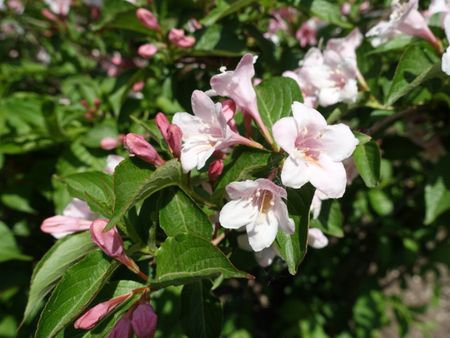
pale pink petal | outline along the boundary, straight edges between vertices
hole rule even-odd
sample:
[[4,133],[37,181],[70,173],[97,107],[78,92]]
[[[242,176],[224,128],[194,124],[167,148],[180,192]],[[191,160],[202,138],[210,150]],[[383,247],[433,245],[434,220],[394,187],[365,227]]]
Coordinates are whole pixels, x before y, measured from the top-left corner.
[[275,239],[278,231],[278,223],[276,218],[273,212],[269,211],[268,213],[264,215],[262,220],[257,219],[257,223],[250,224],[246,226],[248,236],[250,245],[255,252],[258,252],[262,250],[271,246]]
[[293,234],[295,231],[295,224],[293,220],[294,219],[289,218],[288,209],[286,205],[283,201],[280,200],[276,202],[273,208],[277,219],[279,227],[286,233],[289,234]]
[[230,199],[247,198],[253,194],[254,192],[258,187],[258,185],[256,181],[250,180],[244,180],[246,181],[237,182],[233,182],[227,185],[226,190],[227,193],[230,198]]
[[40,227],[41,231],[51,234],[54,237],[58,239],[72,233],[88,230],[92,221],[81,218],[72,217],[68,216],[63,216],[57,215],[44,220]]
[[196,135],[200,134],[200,129],[201,131],[202,126],[200,118],[184,112],[180,112],[173,115],[172,123],[178,126],[182,130],[183,138],[189,138]]
[[320,249],[326,247],[328,244],[328,239],[323,233],[320,229],[314,228],[310,228],[308,232],[308,245],[316,249]]
[[344,124],[338,124],[336,125],[331,125],[324,128],[320,140],[324,153],[328,155],[333,161],[339,162],[344,160],[351,156],[359,142],[357,138],[353,134],[349,127]]
[[295,119],[291,117],[284,117],[279,120],[273,125],[272,130],[273,135],[276,142],[283,150],[290,154],[295,150],[295,141],[298,135],[298,131],[297,124]]
[[294,117],[297,122],[299,128],[308,128],[312,126],[319,128],[324,128],[327,124],[325,118],[316,110],[305,105],[305,104],[298,102],[294,102],[292,105],[292,109]]
[[248,200],[236,199],[238,200],[233,200],[225,204],[223,208],[221,209],[219,217],[219,221],[222,227],[229,229],[238,229],[252,222],[255,218],[259,210]]
[[124,159],[124,157],[117,155],[108,155],[106,159],[106,166],[104,170],[105,172],[109,174],[113,174],[115,170],[115,169]]
[[195,90],[192,95],[191,100],[192,109],[194,113],[194,115],[200,118],[204,121],[211,123],[216,121],[214,114],[216,108],[214,103],[208,95],[203,92],[199,90]]
[[215,148],[209,143],[207,139],[201,139],[197,140],[189,140],[183,144],[180,158],[182,166],[184,172],[188,172],[195,168],[200,169],[204,166],[207,160],[211,157],[215,150]]
[[339,198],[343,196],[346,186],[346,174],[345,169],[342,163],[332,161],[327,155],[321,154],[316,164],[310,164],[308,171],[311,184],[319,190],[329,198]]
[[282,170],[281,174],[281,178],[282,182],[285,186],[297,189],[300,188],[310,180],[310,177],[308,167],[305,161],[301,160],[296,160],[290,156],[285,160]]
[[91,211],[91,210],[87,203],[77,198],[73,198],[69,203],[63,211],[63,215],[77,218],[81,218],[90,220],[94,220],[95,219],[97,215]]
[[277,251],[271,246],[270,247],[258,252],[255,252],[255,258],[258,264],[262,267],[267,267],[271,265],[274,259],[277,255]]

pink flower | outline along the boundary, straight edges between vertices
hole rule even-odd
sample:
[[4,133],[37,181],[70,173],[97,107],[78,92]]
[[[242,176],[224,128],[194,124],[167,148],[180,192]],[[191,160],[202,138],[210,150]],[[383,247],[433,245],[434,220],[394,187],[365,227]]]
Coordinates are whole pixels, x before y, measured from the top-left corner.
[[120,142],[117,137],[104,137],[100,142],[100,147],[105,150],[111,150],[117,148],[120,144]]
[[317,95],[317,91],[313,84],[308,82],[304,80],[301,74],[300,76],[300,69],[293,71],[286,71],[281,75],[284,77],[288,77],[296,81],[301,90],[304,102],[308,107],[316,107],[318,103],[317,102],[318,100]]
[[328,244],[328,239],[319,228],[310,228],[308,231],[308,237],[307,241],[308,245],[316,249],[320,249],[326,247]]
[[71,0],[44,0],[44,1],[49,7],[52,12],[58,15],[66,16],[70,10]]
[[173,123],[181,129],[183,142],[180,159],[184,171],[187,172],[195,168],[201,169],[212,154],[216,151],[225,149],[236,144],[242,144],[255,147],[261,147],[255,142],[245,138],[230,129],[222,113],[221,103],[215,103],[204,93],[196,89],[192,95],[192,108],[194,116],[184,112],[176,113],[173,118]]
[[328,126],[323,116],[317,111],[299,102],[294,102],[292,106],[293,117],[285,117],[276,122],[273,127],[273,132],[276,142],[290,155],[285,161],[282,169],[281,178],[284,185],[297,189],[309,182],[318,190],[329,198],[340,198],[344,194],[346,186],[346,174],[342,161],[351,156],[358,142],[352,133],[349,127],[343,124]]
[[219,219],[220,223],[224,228],[233,229],[246,228],[250,245],[254,251],[258,252],[271,246],[275,239],[279,226],[285,233],[292,234],[295,230],[295,225],[293,220],[289,218],[287,206],[283,200],[287,198],[286,190],[267,179],[258,179],[254,181],[250,180],[231,183],[225,188],[231,201],[227,202],[220,212]]
[[210,163],[208,171],[209,182],[214,182],[219,178],[223,171],[224,166],[224,162],[222,159],[218,159]]
[[313,17],[302,24],[296,33],[296,37],[299,42],[301,47],[303,48],[309,45],[316,45],[317,43],[317,33],[321,26],[323,26],[323,25],[318,18]]
[[137,338],[152,338],[154,337],[157,325],[157,320],[158,318],[152,306],[148,302],[141,301],[136,308],[132,311],[131,325],[135,334]]
[[255,73],[253,65],[254,57],[250,54],[246,54],[242,58],[234,71],[226,71],[220,74],[213,76],[210,81],[211,88],[219,95],[228,97],[232,99],[240,109],[249,113],[256,122],[267,140],[272,144],[272,139],[260,116],[257,103],[256,93],[252,83],[252,78],[254,77]]
[[92,222],[97,216],[96,214],[92,212],[86,202],[76,198],[74,198],[66,207],[63,212],[63,215],[58,215],[45,219],[41,225],[41,231],[51,234],[54,237],[58,239],[72,233],[88,230]]
[[181,154],[182,140],[182,132],[180,128],[176,125],[170,123],[167,118],[164,114],[160,112],[155,116],[155,121],[162,135],[169,147],[173,155],[177,158],[179,158]]
[[146,9],[142,8],[140,8],[136,11],[136,15],[141,24],[148,28],[157,31],[161,30],[157,19],[154,14],[150,11]]
[[106,165],[104,171],[105,172],[109,174],[113,174],[115,170],[115,169],[124,159],[124,157],[117,155],[108,155],[106,159]]
[[146,59],[150,59],[152,57],[156,54],[158,50],[156,46],[153,44],[149,43],[147,44],[141,45],[138,50],[138,55]]
[[108,220],[102,219],[98,219],[93,221],[90,228],[91,237],[93,242],[104,251],[104,253],[120,262],[126,266],[132,271],[136,273],[140,272],[139,268],[133,260],[126,255],[122,239],[119,233],[115,227],[108,231],[104,232],[104,229],[108,223]]
[[399,0],[394,0],[392,4],[393,10],[388,21],[382,21],[370,29],[366,34],[367,37],[375,37],[372,41],[372,45],[377,46],[388,41],[400,33],[403,33],[412,36],[420,37],[427,40],[436,47],[440,48],[440,43],[428,27],[425,19],[422,14],[418,11],[418,0],[410,0],[406,3],[400,3]]
[[74,326],[77,329],[85,329],[87,330],[92,328],[101,320],[118,306],[130,298],[134,293],[130,292],[129,293],[116,297],[104,302],[98,304],[90,309],[79,318],[75,321]]
[[[442,71],[444,72],[448,75],[450,75],[450,45],[442,57]],[[448,41],[450,41],[450,15],[447,15],[445,19],[444,25],[447,38]]]
[[358,28],[354,28],[350,34],[343,38],[338,38],[330,39],[327,43],[326,50],[330,50],[336,53],[347,63],[351,64],[356,72],[357,68],[357,62],[356,49],[360,46],[362,42],[363,36]]
[[147,162],[156,166],[159,166],[165,163],[165,162],[150,143],[148,143],[142,135],[134,134],[135,133],[130,133],[125,136],[124,145],[130,154],[132,156],[136,156]]
[[190,36],[185,36],[185,34],[184,30],[180,29],[172,28],[169,33],[168,37],[170,42],[176,46],[180,48],[190,48],[195,44],[196,40],[194,37]]

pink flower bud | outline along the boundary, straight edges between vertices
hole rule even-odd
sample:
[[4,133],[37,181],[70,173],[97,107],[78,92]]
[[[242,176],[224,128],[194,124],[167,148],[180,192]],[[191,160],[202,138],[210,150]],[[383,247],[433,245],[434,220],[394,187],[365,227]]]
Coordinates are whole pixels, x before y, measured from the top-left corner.
[[167,134],[170,123],[166,116],[161,112],[160,112],[156,115],[155,120],[156,124],[161,133],[161,134],[166,141],[167,139]]
[[105,233],[104,230],[109,220],[102,219],[98,219],[91,223],[90,229],[91,237],[94,243],[98,246],[109,256],[115,259],[120,262],[126,266],[132,271],[136,273],[140,272],[139,268],[133,260],[126,255],[122,239],[119,233],[115,227]]
[[146,59],[150,59],[152,57],[156,54],[158,50],[156,46],[153,44],[148,43],[148,44],[141,45],[138,49],[138,55]]
[[142,302],[133,310],[132,315],[131,324],[134,332],[137,338],[153,338],[155,334],[157,323],[157,316],[153,309],[151,305],[147,303]]
[[148,28],[157,31],[161,30],[157,19],[153,13],[148,10],[143,8],[139,8],[136,12],[136,15],[141,24]]
[[345,4],[342,4],[341,8],[341,12],[343,15],[347,15],[350,14],[351,10],[351,4],[347,2],[343,3]]
[[159,155],[152,145],[146,141],[142,135],[130,133],[125,136],[124,143],[125,146],[131,155],[135,155],[147,162],[154,165],[159,166],[165,163],[165,162]]
[[169,146],[172,151],[173,155],[178,158],[180,158],[182,143],[182,130],[176,125],[173,124],[169,126],[168,130],[167,141]]
[[89,329],[93,328],[96,324],[119,305],[129,299],[134,293],[130,292],[129,293],[116,297],[104,302],[97,305],[90,309],[79,318],[78,318],[74,324],[75,329]]
[[145,82],[144,81],[140,81],[135,83],[134,84],[132,87],[132,91],[137,92],[141,92],[145,85]]
[[117,148],[120,143],[118,139],[116,138],[110,137],[106,137],[102,139],[100,143],[100,147],[105,150],[111,150]]
[[92,222],[93,221],[77,217],[65,216],[57,215],[44,220],[40,227],[41,231],[51,234],[53,237],[58,238],[64,237],[64,236],[75,232],[84,231],[89,229]]
[[47,8],[43,8],[45,9],[42,9],[41,14],[49,20],[54,22],[58,22],[59,21],[58,17],[49,10]]
[[208,171],[208,175],[210,182],[215,182],[222,173],[223,171],[224,165],[224,161],[221,159],[220,159],[213,161],[210,165]]
[[185,34],[184,30],[174,28],[170,30],[168,38],[171,43],[180,48],[190,48],[195,44],[196,40],[194,37],[190,36],[185,36]]
[[108,336],[108,338],[129,338],[131,337],[133,332],[132,330],[130,314],[126,313],[116,324],[113,329]]

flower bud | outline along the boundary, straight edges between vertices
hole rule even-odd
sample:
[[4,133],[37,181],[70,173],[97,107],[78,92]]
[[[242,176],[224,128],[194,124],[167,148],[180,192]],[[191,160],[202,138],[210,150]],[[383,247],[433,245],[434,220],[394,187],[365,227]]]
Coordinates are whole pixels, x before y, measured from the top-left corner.
[[139,81],[135,83],[134,83],[132,87],[132,91],[137,92],[141,92],[145,85],[145,82],[143,81]]
[[129,313],[126,313],[116,324],[113,329],[108,336],[108,338],[129,338],[131,337],[133,332],[132,329],[130,315]]
[[101,140],[100,145],[100,147],[105,150],[111,150],[117,148],[120,143],[118,139],[113,137],[105,137]]
[[156,124],[161,133],[161,134],[166,141],[167,141],[167,134],[170,123],[166,116],[161,112],[160,112],[156,115],[155,120]]
[[98,246],[109,256],[117,260],[126,266],[132,271],[136,273],[140,273],[139,268],[133,260],[126,255],[122,239],[119,233],[115,227],[108,231],[104,232],[104,228],[107,226],[108,221],[104,219],[98,219],[91,223],[90,229],[91,237],[94,243]]
[[213,161],[210,165],[208,171],[208,175],[210,182],[215,182],[222,173],[223,171],[224,165],[224,161],[221,159],[220,159]]
[[129,299],[134,293],[130,292],[129,293],[116,297],[104,302],[98,304],[90,309],[79,318],[78,318],[74,324],[75,329],[89,329],[93,328],[96,324],[119,305]]
[[130,133],[125,136],[124,143],[125,146],[131,155],[135,155],[147,162],[154,165],[158,166],[163,165],[165,161],[161,158],[157,152],[150,143],[147,142],[142,135]]
[[176,125],[173,124],[169,126],[167,134],[167,141],[169,146],[172,151],[173,155],[178,158],[180,158],[182,143],[182,130]]
[[138,55],[146,59],[150,59],[152,57],[156,54],[158,50],[156,46],[153,44],[148,43],[148,44],[141,45],[138,49]]
[[190,36],[185,36],[185,34],[184,30],[174,28],[170,30],[168,38],[171,43],[180,48],[190,48],[195,44],[196,40],[194,37]]
[[131,324],[134,332],[137,338],[153,338],[155,334],[157,323],[157,316],[152,307],[149,303],[142,302],[133,310],[132,315]]
[[157,31],[161,30],[157,19],[153,13],[148,10],[143,8],[139,8],[136,12],[136,15],[141,24],[148,28]]

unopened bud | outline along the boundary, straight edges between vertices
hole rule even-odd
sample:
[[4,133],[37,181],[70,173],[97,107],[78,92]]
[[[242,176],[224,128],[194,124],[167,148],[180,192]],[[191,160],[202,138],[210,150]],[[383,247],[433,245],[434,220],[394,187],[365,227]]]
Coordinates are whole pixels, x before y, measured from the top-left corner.
[[108,336],[108,338],[129,338],[131,337],[133,332],[132,329],[131,322],[130,313],[127,312],[116,324],[113,329]]
[[190,36],[185,36],[185,34],[184,30],[180,29],[173,28],[169,33],[168,37],[170,42],[176,46],[180,48],[190,48],[195,44],[196,40],[194,37]]
[[208,175],[210,182],[215,182],[222,173],[223,171],[224,165],[224,161],[221,159],[220,159],[213,161],[210,165],[208,171]]
[[158,50],[156,46],[153,44],[148,43],[150,44],[145,44],[140,46],[138,49],[138,55],[146,59],[150,59],[152,57],[156,54]]
[[167,136],[169,125],[170,127],[170,123],[166,116],[161,112],[160,112],[156,115],[155,120],[156,124],[161,133],[161,134],[165,140],[167,140]]
[[135,155],[147,162],[154,165],[159,166],[165,162],[159,155],[152,145],[146,141],[142,135],[130,133],[125,136],[124,145],[131,155]]
[[160,27],[157,19],[153,13],[148,10],[143,8],[139,8],[136,12],[136,15],[141,24],[150,29],[158,31],[160,30]]
[[169,126],[168,130],[167,141],[169,146],[172,151],[173,155],[178,158],[180,158],[181,153],[182,141],[182,132],[181,128],[176,125],[173,124]]
[[132,315],[131,324],[134,332],[137,338],[153,338],[155,334],[157,323],[157,316],[154,310],[150,304],[145,302],[140,302],[138,306],[133,310]]
[[105,150],[111,150],[117,148],[120,143],[118,139],[113,137],[105,137],[101,140],[100,145],[100,147]]
[[129,293],[116,297],[104,302],[97,305],[90,309],[79,318],[78,318],[74,324],[75,329],[89,329],[93,328],[96,324],[119,305],[129,299],[134,293],[130,292]]

